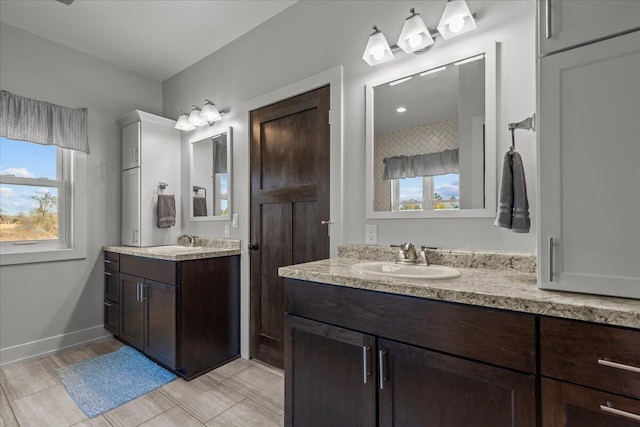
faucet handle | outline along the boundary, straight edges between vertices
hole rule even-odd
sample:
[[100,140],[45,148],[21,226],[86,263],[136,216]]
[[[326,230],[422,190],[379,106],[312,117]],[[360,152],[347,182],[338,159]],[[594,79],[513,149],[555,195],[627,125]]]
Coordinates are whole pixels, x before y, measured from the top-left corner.
[[431,250],[435,250],[439,249],[436,247],[432,247],[423,245],[420,247],[422,251]]
[[393,244],[389,246],[393,247],[400,248],[405,251],[409,249],[414,247],[413,243],[409,242],[406,242],[400,245],[395,245]]

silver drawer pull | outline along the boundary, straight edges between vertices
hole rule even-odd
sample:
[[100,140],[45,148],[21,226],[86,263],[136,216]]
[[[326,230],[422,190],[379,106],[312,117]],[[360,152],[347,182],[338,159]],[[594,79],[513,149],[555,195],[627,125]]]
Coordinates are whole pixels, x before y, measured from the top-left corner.
[[610,402],[607,402],[607,405],[600,405],[600,409],[603,411],[610,413],[630,419],[638,421],[640,421],[640,415],[629,412],[614,408]]
[[110,260],[105,259],[104,262],[105,263],[110,264],[113,262]]
[[108,272],[104,272],[104,275],[108,276],[112,276],[112,273]]
[[110,307],[115,305],[115,303],[108,301],[104,301],[104,305],[108,307]]
[[599,364],[610,367],[629,371],[633,372],[640,373],[640,367],[636,367],[631,365],[628,365],[610,361],[605,359],[598,359],[598,364]]
[[385,372],[385,364],[386,352],[382,350],[379,350],[379,389],[382,390],[384,389],[384,383],[386,379]]

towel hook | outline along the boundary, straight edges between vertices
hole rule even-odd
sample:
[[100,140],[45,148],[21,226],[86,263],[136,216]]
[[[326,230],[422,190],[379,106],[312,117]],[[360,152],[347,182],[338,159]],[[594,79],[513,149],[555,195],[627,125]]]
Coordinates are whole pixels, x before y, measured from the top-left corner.
[[515,129],[521,129],[535,131],[535,125],[536,117],[535,112],[533,115],[519,122],[515,123],[509,123],[508,128],[511,132],[512,139],[512,143],[510,149],[512,153],[515,149]]
[[159,189],[163,190],[167,188],[165,187],[168,187],[168,183],[164,182],[159,182],[158,185]]

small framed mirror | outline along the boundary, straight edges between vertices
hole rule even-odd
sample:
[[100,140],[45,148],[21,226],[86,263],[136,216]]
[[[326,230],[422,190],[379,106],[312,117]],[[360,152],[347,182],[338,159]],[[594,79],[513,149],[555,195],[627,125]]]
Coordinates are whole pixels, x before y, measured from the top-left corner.
[[422,67],[387,77],[366,86],[366,129],[367,217],[376,219],[421,218],[488,217],[495,215],[496,180],[496,67],[495,42],[473,49],[441,53],[435,60],[422,62]]
[[190,220],[197,221],[229,220],[231,207],[231,178],[232,128],[228,127],[214,134],[190,143],[190,204]]

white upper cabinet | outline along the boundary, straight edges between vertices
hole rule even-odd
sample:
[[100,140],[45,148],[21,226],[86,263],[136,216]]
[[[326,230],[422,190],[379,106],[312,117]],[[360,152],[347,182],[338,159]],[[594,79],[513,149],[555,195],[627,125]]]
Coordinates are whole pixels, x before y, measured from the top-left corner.
[[540,196],[539,203],[538,278],[541,288],[640,298],[640,30],[563,52],[539,59],[539,88],[538,171]]
[[122,169],[123,171],[128,169],[140,166],[140,152],[141,130],[141,122],[134,122],[122,128]]
[[538,51],[541,56],[608,37],[631,30],[640,28],[640,0],[538,0],[538,20],[539,42]]

